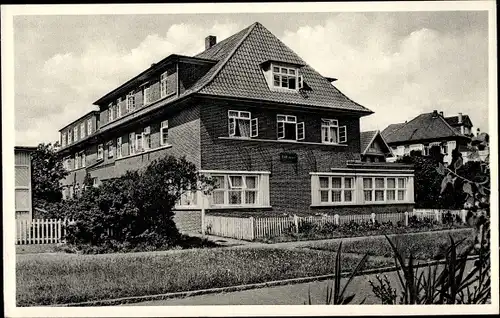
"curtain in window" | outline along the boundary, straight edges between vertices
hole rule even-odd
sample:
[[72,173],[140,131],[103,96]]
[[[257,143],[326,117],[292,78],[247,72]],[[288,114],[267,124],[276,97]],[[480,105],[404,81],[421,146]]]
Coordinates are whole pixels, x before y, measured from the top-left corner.
[[330,127],[330,135],[331,133],[330,138],[331,138],[330,142],[334,142],[334,143],[338,142],[337,129],[336,127]]
[[242,138],[243,137],[250,137],[250,121],[248,120],[238,120],[238,127]]

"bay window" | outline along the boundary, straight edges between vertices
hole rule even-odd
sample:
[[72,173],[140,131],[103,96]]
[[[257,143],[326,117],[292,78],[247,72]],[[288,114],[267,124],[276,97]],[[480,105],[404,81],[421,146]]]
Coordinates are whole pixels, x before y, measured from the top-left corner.
[[354,178],[350,177],[324,176],[319,176],[320,192],[320,199],[321,203],[354,202]]
[[336,172],[328,173],[319,173],[313,172],[311,175],[311,201],[313,206],[330,205],[360,205],[383,204],[413,203],[413,182],[414,176],[410,173],[404,173],[391,176],[391,174],[374,173],[370,174],[357,172],[353,173]]
[[296,116],[287,115],[283,115],[279,114],[277,117],[277,130],[278,140],[305,140],[305,131],[304,122],[297,123],[297,119]]
[[247,111],[228,110],[228,128],[230,137],[258,137],[258,118],[251,118],[251,113]]

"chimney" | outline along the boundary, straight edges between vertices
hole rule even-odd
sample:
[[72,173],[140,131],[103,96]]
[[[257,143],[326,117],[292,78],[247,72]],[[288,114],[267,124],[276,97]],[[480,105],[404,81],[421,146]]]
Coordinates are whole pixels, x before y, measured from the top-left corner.
[[210,35],[205,38],[205,50],[207,50],[214,46],[217,42],[216,41],[216,36]]
[[444,117],[443,111],[440,111],[439,113],[441,117]]
[[462,113],[458,113],[458,124],[461,124],[462,122]]
[[438,116],[438,114],[437,110],[433,110],[432,116],[433,118],[437,118]]
[[480,134],[480,128],[477,128],[477,136],[481,135]]

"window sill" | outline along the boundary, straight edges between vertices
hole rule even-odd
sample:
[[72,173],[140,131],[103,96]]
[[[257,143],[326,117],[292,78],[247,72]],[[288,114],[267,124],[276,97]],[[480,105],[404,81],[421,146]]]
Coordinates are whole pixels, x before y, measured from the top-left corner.
[[312,207],[323,207],[342,206],[362,206],[383,205],[397,205],[410,204],[414,204],[414,202],[391,201],[387,202],[383,201],[385,202],[367,202],[359,203],[355,202],[351,203],[327,203],[313,204],[309,206]]
[[175,205],[174,210],[184,211],[182,210],[200,210],[201,208],[200,206],[196,205],[193,205],[189,206],[176,206]]
[[157,148],[149,149],[148,150],[137,153],[135,153],[131,155],[124,156],[115,159],[115,162],[121,160],[131,158],[133,157],[142,155],[153,152],[158,151],[163,149],[167,149],[172,147],[172,145],[166,145]]
[[316,145],[329,147],[334,146],[347,147],[347,144],[333,144],[309,142],[292,140],[279,140],[265,139],[261,139],[245,137],[218,137],[218,139],[224,140],[245,141],[261,142],[282,143],[299,144],[303,144]]

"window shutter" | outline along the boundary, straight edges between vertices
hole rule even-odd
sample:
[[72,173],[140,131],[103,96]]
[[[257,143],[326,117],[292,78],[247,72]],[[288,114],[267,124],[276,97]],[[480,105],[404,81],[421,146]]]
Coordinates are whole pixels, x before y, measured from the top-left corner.
[[255,118],[251,120],[251,132],[250,136],[253,137],[257,137],[258,135],[258,118]]
[[276,123],[279,125],[277,125],[278,131],[278,139],[283,139],[285,136],[284,122],[280,122]]
[[303,78],[302,76],[298,76],[298,88],[301,89],[303,88]]
[[235,136],[235,132],[236,122],[234,118],[229,118],[229,135],[230,137]]
[[346,126],[343,126],[339,127],[339,142],[342,143],[346,143],[347,141],[347,137]]
[[304,140],[305,138],[305,129],[304,122],[301,122],[297,124],[297,140]]

